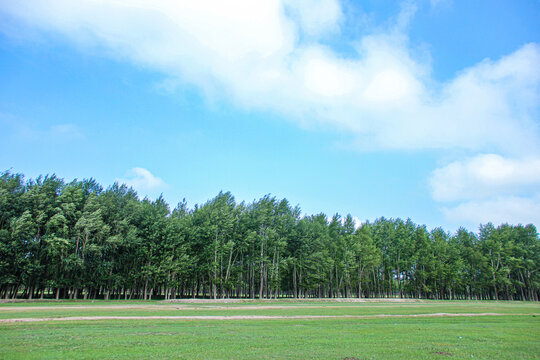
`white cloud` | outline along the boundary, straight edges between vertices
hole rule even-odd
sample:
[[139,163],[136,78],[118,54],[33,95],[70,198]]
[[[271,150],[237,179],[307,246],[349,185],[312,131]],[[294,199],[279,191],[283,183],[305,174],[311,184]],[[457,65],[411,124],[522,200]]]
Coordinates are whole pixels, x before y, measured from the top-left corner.
[[126,178],[117,178],[116,181],[122,184],[126,184],[127,186],[132,187],[139,192],[146,195],[150,194],[154,194],[159,191],[168,188],[168,185],[160,178],[155,176],[148,170],[144,168],[136,167],[130,170],[126,175]]
[[462,161],[456,161],[434,171],[430,179],[433,198],[438,201],[453,201],[488,198],[503,194],[515,194],[521,192],[540,190],[540,157],[513,159],[505,158],[499,155],[489,154],[476,156]]
[[352,217],[354,222],[355,230],[359,229],[360,227],[366,223],[366,220],[362,220],[358,217],[356,216],[354,216]]
[[463,222],[474,224],[491,222],[496,223],[534,223],[540,226],[540,157],[508,158],[493,154],[485,154],[466,159],[462,161],[456,161],[435,170],[429,180],[433,198],[437,201],[448,204],[441,209],[448,220],[458,223]]
[[[518,209],[528,212],[537,209],[539,184],[540,134],[538,119],[540,100],[540,46],[534,43],[526,44],[500,59],[487,59],[462,70],[445,83],[436,82],[430,63],[418,60],[406,33],[416,10],[415,2],[402,2],[400,14],[386,27],[351,40],[349,45],[357,52],[345,57],[330,47],[332,36],[339,36],[344,16],[338,0],[245,0],[220,1],[216,0],[29,0],[0,2],[0,13],[11,18],[10,24],[15,23],[61,35],[81,49],[127,61],[162,73],[166,79],[160,88],[173,90],[177,84],[194,84],[204,95],[231,102],[240,107],[279,113],[306,127],[319,127],[350,133],[359,149],[421,150],[438,149],[464,151],[468,153],[488,153],[452,163],[434,171],[430,180],[434,199],[447,204],[444,212],[450,218],[475,220],[507,212],[506,221],[523,218]],[[145,169],[136,168],[127,182],[137,188],[157,189],[165,184]],[[431,0],[432,7],[451,4],[451,0]]]
[[468,201],[451,208],[443,208],[443,212],[448,219],[457,223],[463,224],[463,222],[476,225],[491,222],[495,224],[509,223],[512,224],[540,224],[540,196],[537,195],[531,198],[518,197],[514,196],[504,197],[497,197],[493,199],[474,201]]
[[296,19],[302,31],[308,35],[314,36],[321,35],[325,33],[337,31],[343,16],[342,10],[339,1],[335,0],[284,0],[285,9],[289,11],[292,17]]
[[333,61],[328,61],[328,59],[315,57],[310,57],[304,65],[304,84],[306,89],[312,93],[326,97],[337,97],[347,94],[354,85],[351,78],[349,77],[349,73]]
[[436,8],[440,7],[445,6],[447,7],[452,5],[453,4],[453,0],[430,0],[430,4],[432,8]]
[[48,132],[50,136],[66,139],[80,139],[84,137],[78,126],[71,124],[58,124],[60,125],[55,125],[50,128]]
[[55,141],[56,143],[61,142],[68,142],[72,141],[83,140],[85,137],[82,131],[77,125],[69,123],[57,124],[43,127],[43,124],[36,123],[12,114],[6,113],[0,113],[0,124],[3,128],[2,130],[6,133],[10,133],[18,139],[18,141],[31,142],[37,142],[44,141],[48,142]]
[[338,37],[343,16],[342,8],[337,0],[318,0],[316,4],[303,0],[243,0],[225,1],[157,0],[150,2],[142,0],[34,0],[0,2],[0,11],[31,26],[61,34],[83,48],[99,51],[162,72],[164,76],[193,84],[210,96],[218,96],[244,107],[276,111],[307,126],[322,125],[356,135],[359,147],[371,149],[439,149],[458,148],[479,151],[522,153],[540,145],[536,116],[539,102],[540,66],[540,47],[536,44],[529,44],[499,60],[486,60],[460,72],[454,79],[441,85],[432,78],[430,64],[419,62],[413,55],[405,31],[415,11],[414,3],[405,2],[399,15],[385,32],[364,35],[350,42],[356,46],[357,53],[345,58],[318,40],[334,34]]

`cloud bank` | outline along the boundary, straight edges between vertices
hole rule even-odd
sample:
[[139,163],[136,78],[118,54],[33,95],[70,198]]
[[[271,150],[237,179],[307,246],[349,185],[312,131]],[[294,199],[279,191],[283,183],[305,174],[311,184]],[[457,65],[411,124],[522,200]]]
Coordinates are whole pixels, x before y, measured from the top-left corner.
[[520,197],[512,196],[491,198],[483,201],[478,201],[474,200],[461,203],[457,206],[448,208],[444,206],[443,212],[448,219],[457,223],[462,223],[464,222],[476,224],[485,224],[489,222],[496,224],[500,224],[504,223],[515,224],[540,224],[540,196],[537,195],[533,197]]
[[204,0],[200,1],[86,0],[79,1],[57,0],[33,0],[17,2],[1,2],[0,11],[33,27],[61,34],[78,45],[105,51],[112,56],[160,71],[165,75],[193,84],[209,94],[220,94],[242,106],[277,111],[303,123],[316,122],[356,134],[359,146],[366,148],[402,149],[451,148],[513,152],[522,152],[525,147],[538,149],[538,127],[534,120],[538,109],[540,73],[540,47],[536,44],[528,44],[501,59],[487,60],[463,70],[450,82],[439,84],[430,76],[430,65],[417,61],[413,56],[404,30],[415,9],[405,5],[402,12],[385,32],[365,35],[351,42],[357,51],[346,58],[317,39],[332,32],[338,33],[344,17],[340,3],[334,0],[318,0],[315,7],[311,1],[295,0],[238,0],[227,2]]
[[434,199],[438,201],[450,201],[487,198],[499,195],[507,195],[522,192],[526,193],[540,189],[540,158],[531,158],[511,159],[493,154],[485,154],[461,161],[457,161],[434,171],[430,180]]
[[139,167],[135,167],[128,171],[125,178],[117,178],[116,181],[121,184],[125,184],[130,187],[134,188],[136,191],[145,196],[155,195],[161,191],[169,187],[162,179],[154,175],[148,170],[144,168]]
[[492,206],[505,203],[493,197],[501,190],[515,204],[518,194],[536,206],[537,198],[523,192],[523,188],[538,188],[537,172],[527,168],[537,167],[540,150],[538,115],[540,99],[540,46],[534,43],[526,44],[500,59],[487,59],[462,70],[447,82],[441,83],[434,78],[429,62],[417,59],[407,36],[407,27],[414,15],[414,3],[403,3],[401,14],[373,33],[366,33],[350,41],[351,53],[345,55],[332,48],[330,38],[339,36],[347,16],[337,0],[289,0],[235,0],[226,2],[207,0],[80,0],[31,0],[0,2],[0,13],[16,22],[61,36],[81,47],[160,72],[173,83],[192,84],[209,97],[219,97],[240,107],[278,113],[306,127],[320,127],[350,134],[357,148],[367,150],[457,150],[472,154],[476,153],[491,154],[458,161],[435,170],[430,180],[434,199],[443,203],[460,201],[464,203],[444,212],[453,219],[460,213],[472,213],[488,203]]
[[498,223],[508,222],[513,223],[529,223],[540,224],[540,157],[507,158],[494,154],[485,154],[462,160],[453,162],[434,171],[429,180],[433,198],[437,201],[445,204],[442,209],[445,216],[450,220],[457,223],[464,222],[480,224],[489,222]]

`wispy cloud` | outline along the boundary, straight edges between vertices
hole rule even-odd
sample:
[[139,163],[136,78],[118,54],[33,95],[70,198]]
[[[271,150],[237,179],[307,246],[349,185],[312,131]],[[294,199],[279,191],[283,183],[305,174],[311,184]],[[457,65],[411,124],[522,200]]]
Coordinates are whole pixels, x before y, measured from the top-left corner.
[[503,196],[498,196],[490,199],[466,201],[454,207],[444,207],[443,212],[449,220],[462,225],[465,223],[472,225],[485,224],[489,222],[496,224],[506,223],[517,224],[540,224],[540,195],[536,195],[531,197]]
[[315,37],[339,31],[339,27],[344,17],[339,1],[335,0],[288,0],[283,2],[285,10],[289,16],[306,35]]
[[445,6],[447,7],[452,5],[453,4],[453,0],[430,0],[430,4],[432,8],[437,8]]
[[[481,155],[455,162],[434,171],[430,181],[433,198],[445,205],[445,213],[449,218],[478,220],[478,212],[497,208],[518,209],[521,202],[523,209],[534,210],[538,199],[531,188],[538,189],[537,172],[540,155],[540,130],[538,124],[538,113],[540,102],[540,45],[533,43],[525,44],[499,59],[487,59],[463,69],[443,84],[434,78],[430,62],[420,60],[407,35],[408,26],[414,19],[416,5],[414,1],[402,2],[400,14],[372,32],[366,32],[351,40],[349,45],[354,51],[346,56],[332,48],[329,37],[339,36],[346,17],[338,0],[305,1],[301,0],[238,0],[230,2],[206,0],[99,0],[31,0],[0,2],[0,12],[27,27],[59,34],[75,44],[161,72],[167,80],[162,87],[173,92],[177,83],[194,85],[204,94],[233,103],[240,107],[280,113],[306,127],[320,127],[350,134],[358,150],[420,150],[443,149]],[[140,168],[129,181],[135,186],[158,186],[161,180]],[[432,7],[452,3],[447,0],[431,0]]]
[[358,217],[356,216],[351,217],[353,218],[355,229],[359,229],[366,221],[367,220],[362,220]]
[[508,158],[493,154],[484,154],[460,161],[456,161],[437,169],[433,172],[429,181],[434,199],[444,204],[443,212],[448,219],[457,223],[465,221],[469,224],[491,222],[535,223],[540,225],[540,157]]
[[1,2],[0,11],[33,26],[60,33],[80,45],[97,49],[105,49],[108,54],[160,71],[166,76],[194,84],[206,93],[220,96],[241,106],[277,111],[308,126],[322,125],[354,134],[359,147],[371,149],[437,149],[459,148],[479,151],[520,152],[540,144],[538,130],[533,117],[538,107],[540,75],[540,47],[536,44],[528,44],[501,59],[489,59],[465,69],[447,83],[439,84],[432,78],[430,64],[416,60],[406,34],[406,28],[414,13],[414,3],[406,2],[401,12],[386,30],[364,35],[351,41],[357,52],[346,58],[318,39],[332,30],[338,34],[344,16],[339,2],[335,0],[319,0],[316,7],[310,2],[298,0],[240,0],[232,2],[212,1],[144,1],[140,0],[102,1],[35,0],[22,2]]
[[122,184],[126,184],[127,186],[132,187],[143,195],[154,195],[159,192],[168,188],[170,186],[165,183],[162,179],[154,175],[148,170],[144,168],[139,167],[135,167],[130,170],[126,173],[125,178],[117,178],[116,181]]
[[488,198],[504,194],[515,194],[521,192],[528,192],[540,189],[540,158],[530,158],[512,159],[493,154],[476,156],[462,161],[456,161],[435,170],[430,179],[430,183],[434,199],[440,201],[453,201]]
[[83,131],[77,125],[70,123],[57,124],[45,127],[40,124],[31,123],[27,120],[11,114],[4,113],[0,113],[0,122],[4,128],[4,130],[10,133],[20,140],[25,141],[49,141],[53,140],[58,142],[80,140],[85,138]]
[[50,136],[67,139],[80,139],[84,137],[79,127],[73,124],[58,124],[60,125],[55,125],[50,128],[47,132]]

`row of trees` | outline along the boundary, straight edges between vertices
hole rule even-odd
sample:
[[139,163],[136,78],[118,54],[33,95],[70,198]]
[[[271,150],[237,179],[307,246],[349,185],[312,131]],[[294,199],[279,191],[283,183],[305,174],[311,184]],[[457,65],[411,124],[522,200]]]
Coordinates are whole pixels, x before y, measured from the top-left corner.
[[329,297],[403,297],[444,299],[503,299],[538,300],[540,279],[538,271],[540,267],[539,236],[534,225],[481,225],[478,235],[461,228],[453,236],[441,228],[430,230],[409,220],[381,218],[356,227],[351,216],[302,215],[299,207],[292,207],[287,201],[268,196],[249,204],[237,203],[231,193],[221,193],[204,204],[190,209],[183,200],[172,212],[162,197],[154,201],[139,198],[133,189],[116,183],[105,190],[95,180],[65,182],[53,175],[26,181],[22,175],[5,172],[0,176],[0,296],[4,298],[105,298],[140,299],[190,297],[228,298]]

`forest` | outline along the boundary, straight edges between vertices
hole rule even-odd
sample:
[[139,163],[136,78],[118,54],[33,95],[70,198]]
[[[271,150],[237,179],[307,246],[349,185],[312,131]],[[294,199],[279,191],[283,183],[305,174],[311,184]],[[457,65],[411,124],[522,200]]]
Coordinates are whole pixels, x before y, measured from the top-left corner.
[[162,196],[155,200],[141,199],[132,188],[116,183],[105,189],[93,179],[67,182],[52,174],[26,180],[24,175],[5,171],[0,175],[0,297],[7,299],[117,299],[238,298],[288,298],[389,297],[439,299],[481,299],[538,301],[540,280],[539,236],[535,225],[483,224],[476,233],[461,228],[452,234],[440,227],[429,229],[410,220],[382,218],[356,225],[351,216],[303,215],[299,207],[268,195],[250,203],[237,202],[230,192],[221,192],[205,203],[189,208],[184,199],[172,211]]

